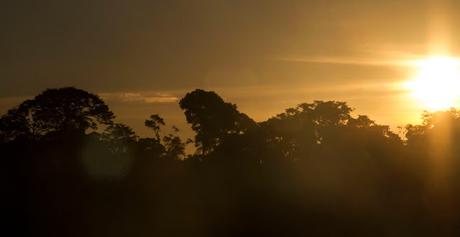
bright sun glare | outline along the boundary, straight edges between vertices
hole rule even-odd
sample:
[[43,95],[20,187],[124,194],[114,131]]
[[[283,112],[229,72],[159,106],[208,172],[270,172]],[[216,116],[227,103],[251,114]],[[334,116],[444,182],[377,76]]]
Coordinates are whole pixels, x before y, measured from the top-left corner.
[[414,98],[418,100],[427,110],[441,110],[456,106],[460,99],[460,59],[446,56],[434,56],[424,59],[415,61],[414,64],[417,70],[414,78],[407,83],[407,86]]

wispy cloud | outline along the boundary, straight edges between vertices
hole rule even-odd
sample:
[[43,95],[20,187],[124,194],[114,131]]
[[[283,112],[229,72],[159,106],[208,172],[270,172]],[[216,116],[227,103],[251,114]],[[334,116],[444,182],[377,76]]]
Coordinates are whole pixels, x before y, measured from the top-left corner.
[[178,97],[173,95],[162,93],[147,93],[121,92],[117,92],[115,93],[100,93],[99,95],[104,99],[110,101],[114,101],[112,100],[126,102],[147,103],[149,104],[162,103],[174,103],[178,101]]
[[314,63],[329,64],[343,64],[347,65],[376,66],[407,66],[411,65],[411,62],[406,60],[381,60],[369,58],[360,58],[338,57],[286,57],[277,59],[281,61],[296,62]]
[[414,53],[395,50],[379,49],[369,49],[365,50],[361,50],[354,56],[292,56],[275,58],[275,60],[281,61],[294,62],[314,63],[327,64],[340,64],[347,65],[370,66],[390,66],[405,67],[414,65],[414,60],[418,59],[425,56],[426,58],[426,55]]

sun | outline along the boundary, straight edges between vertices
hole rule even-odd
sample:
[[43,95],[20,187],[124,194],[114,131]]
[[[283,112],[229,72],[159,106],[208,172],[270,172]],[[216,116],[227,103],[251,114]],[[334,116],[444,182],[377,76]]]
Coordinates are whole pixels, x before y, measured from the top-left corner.
[[428,110],[441,110],[456,106],[459,102],[460,98],[460,59],[446,56],[433,56],[425,59],[414,61],[413,65],[416,67],[416,73],[413,79],[407,82],[406,86],[410,91],[413,97],[422,104],[423,107]]

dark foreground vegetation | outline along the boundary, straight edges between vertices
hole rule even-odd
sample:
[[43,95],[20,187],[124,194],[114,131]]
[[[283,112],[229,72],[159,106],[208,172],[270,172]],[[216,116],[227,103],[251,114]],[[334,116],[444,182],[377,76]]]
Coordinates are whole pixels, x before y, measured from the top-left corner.
[[[0,118],[2,209],[4,218],[2,232],[6,236],[284,236],[460,236],[460,145],[460,112],[455,110],[424,115],[423,125],[406,126],[400,135],[390,131],[389,127],[377,124],[365,116],[353,116],[347,103],[332,101],[301,104],[263,122],[256,122],[236,109],[235,105],[225,102],[214,92],[196,90],[186,95],[179,103],[196,134],[194,141],[184,141],[177,133],[163,134],[165,122],[160,116],[154,114],[144,122],[153,131],[150,138],[139,138],[128,126],[115,122],[113,113],[98,96],[73,88],[63,88],[48,90],[12,109]],[[197,151],[192,155],[185,155],[185,146],[192,142]]]

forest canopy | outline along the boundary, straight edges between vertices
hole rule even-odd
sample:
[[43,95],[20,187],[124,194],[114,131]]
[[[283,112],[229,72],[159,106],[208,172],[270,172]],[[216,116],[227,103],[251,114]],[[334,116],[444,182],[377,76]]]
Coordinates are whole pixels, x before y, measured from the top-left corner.
[[[441,112],[423,114],[423,123],[419,125],[407,125],[401,134],[397,134],[385,125],[378,124],[366,115],[353,115],[353,109],[344,101],[316,101],[297,105],[264,121],[255,121],[214,92],[197,89],[187,94],[180,100],[179,105],[195,134],[193,139],[183,139],[174,125],[171,133],[164,133],[164,126],[171,126],[154,110],[144,125],[153,131],[149,137],[139,137],[128,125],[116,122],[116,116],[98,95],[75,88],[67,88],[49,89],[11,109],[0,118],[0,138],[3,164],[2,168],[8,201],[9,226],[23,226],[19,231],[26,235],[61,236],[166,236],[187,234],[193,236],[278,235],[282,233],[295,236],[348,234],[372,236],[431,235],[442,232],[444,236],[456,234],[455,224],[460,220],[460,209],[456,201],[460,198],[459,148],[454,143],[460,139],[460,111],[453,109]],[[187,144],[192,144],[197,148],[195,154],[185,154]]]

